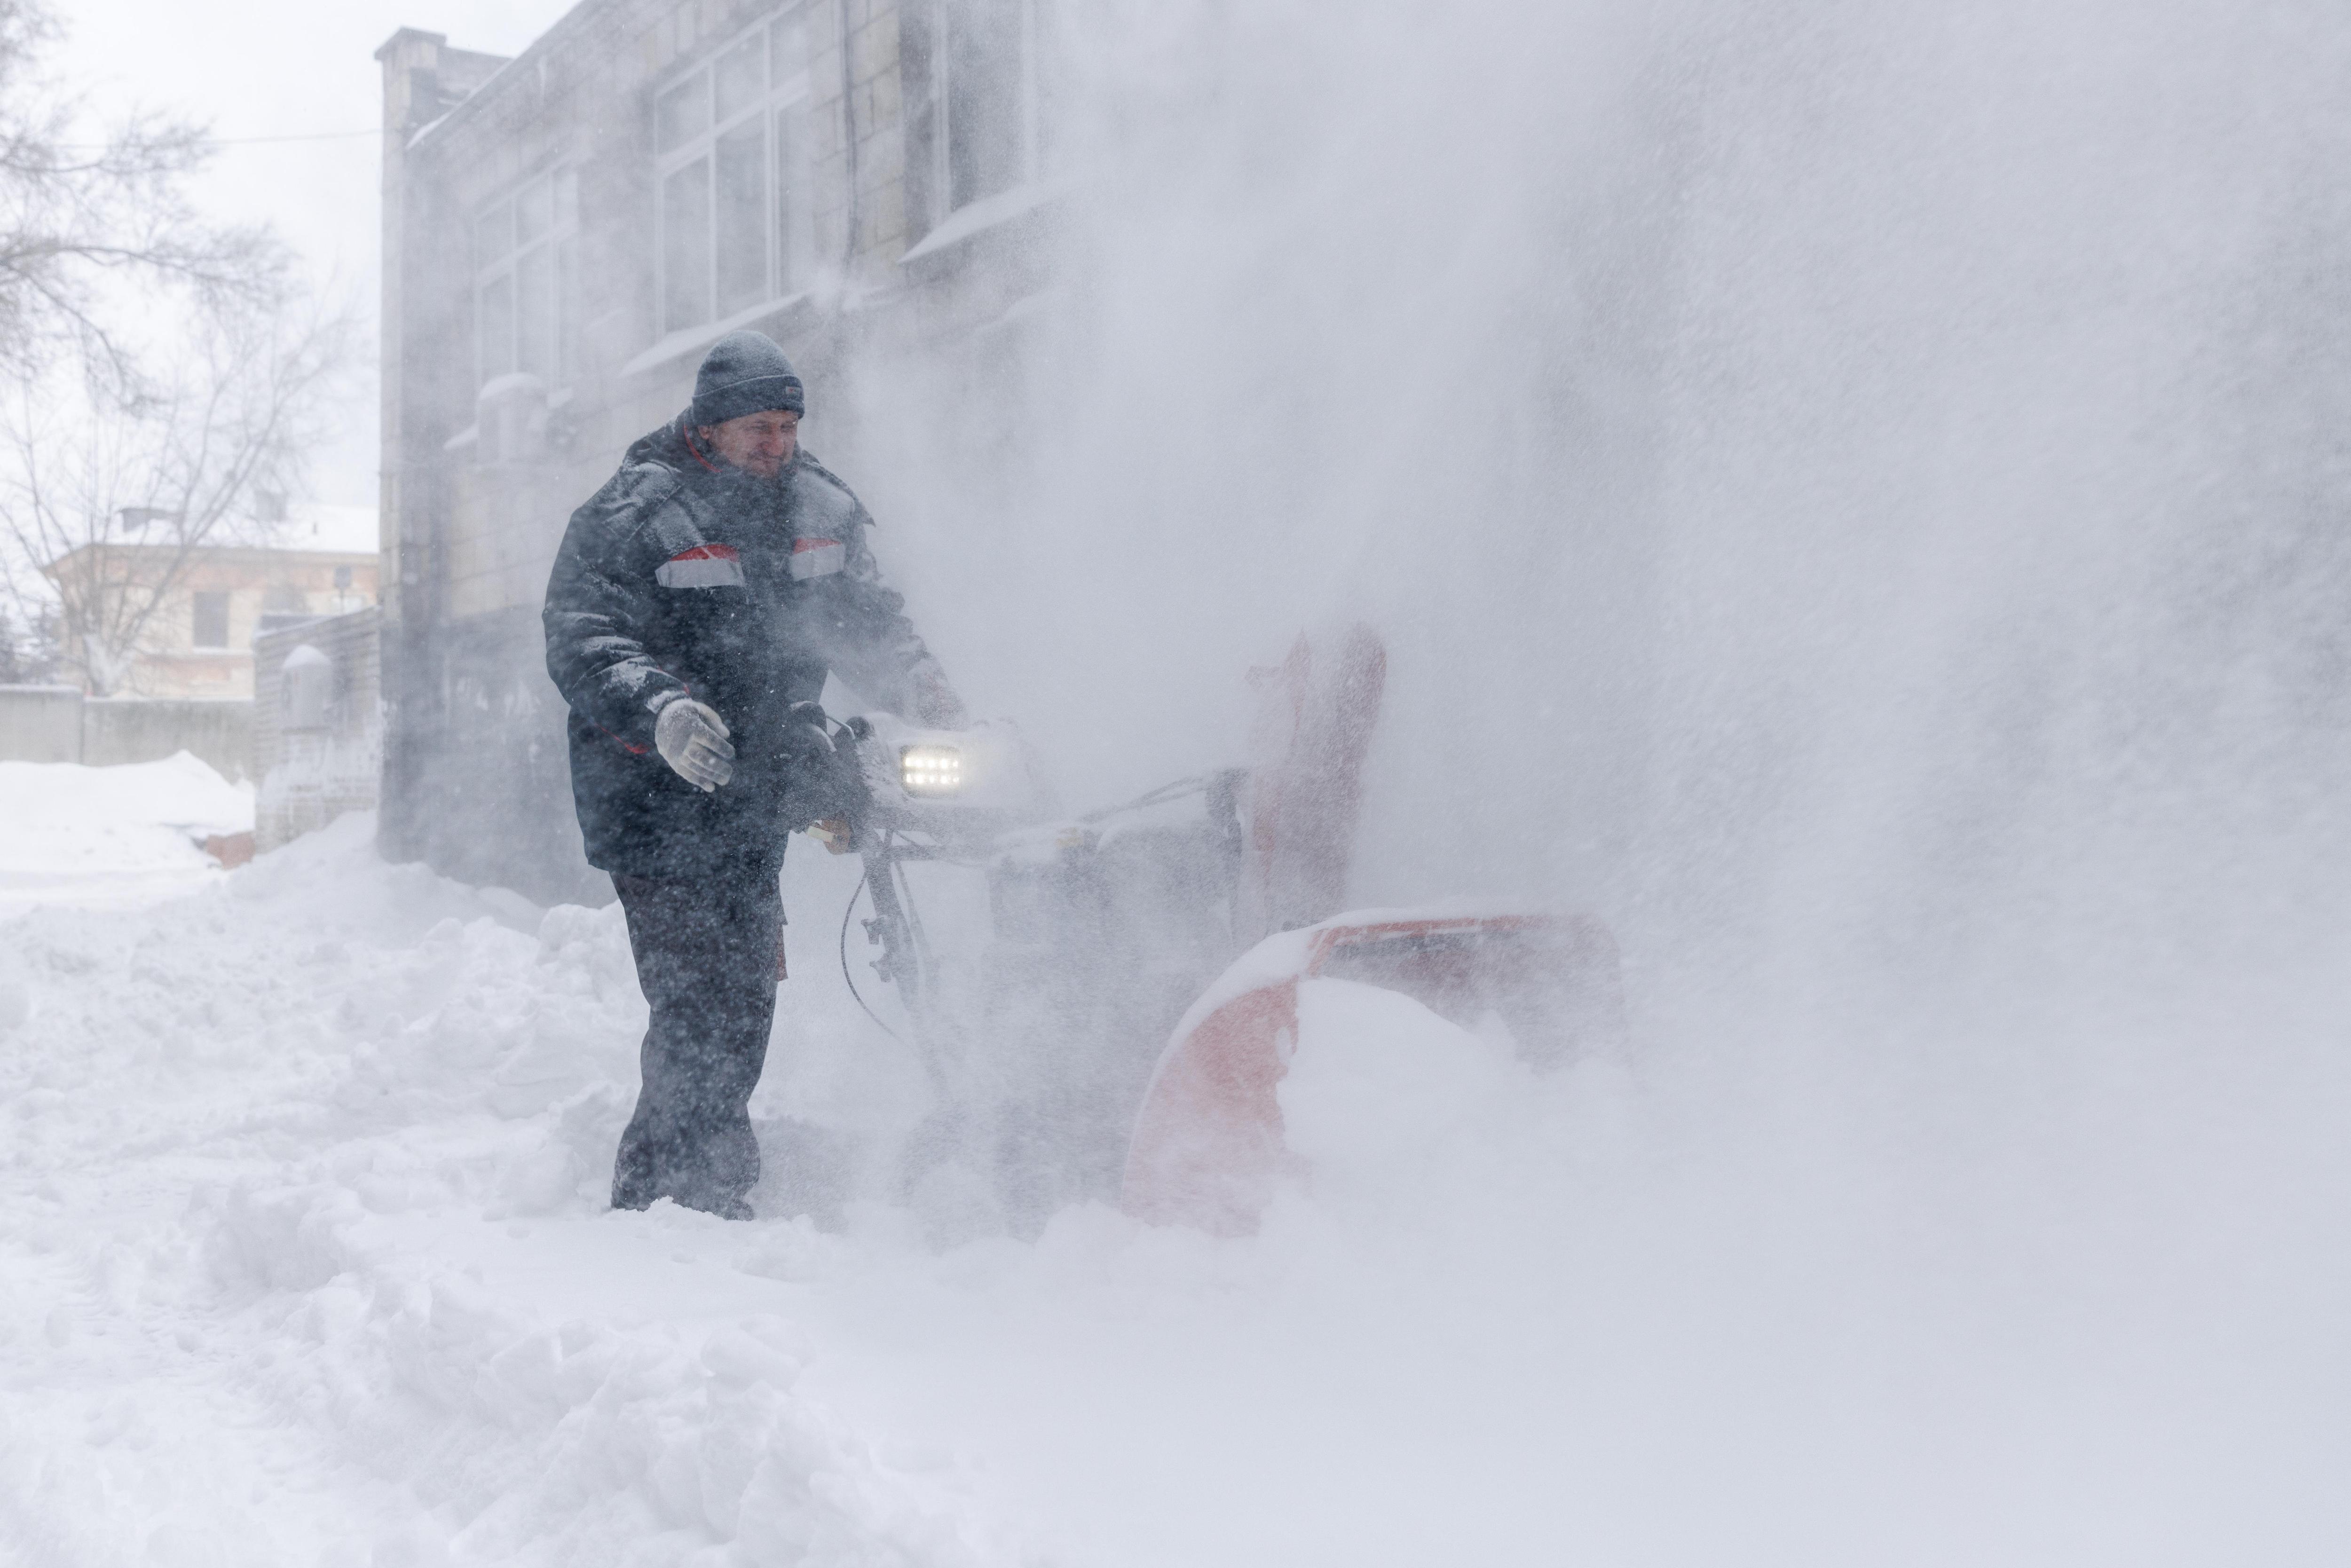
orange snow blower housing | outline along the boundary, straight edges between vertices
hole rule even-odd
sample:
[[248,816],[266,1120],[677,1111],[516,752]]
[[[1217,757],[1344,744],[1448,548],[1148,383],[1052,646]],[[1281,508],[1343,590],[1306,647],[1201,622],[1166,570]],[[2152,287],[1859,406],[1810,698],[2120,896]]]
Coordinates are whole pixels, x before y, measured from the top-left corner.
[[1297,1040],[1299,986],[1318,978],[1345,979],[1400,991],[1465,1028],[1498,1017],[1527,1056],[1546,1065],[1622,1036],[1623,1009],[1617,947],[1608,929],[1588,917],[1529,913],[1381,911],[1340,915],[1361,800],[1360,778],[1384,685],[1385,654],[1375,634],[1361,626],[1349,629],[1325,660],[1303,636],[1279,670],[1253,672],[1262,697],[1249,795],[1249,832],[1236,923],[1270,932],[1191,1006],[1162,1054],[1135,1121],[1123,1171],[1122,1207],[1145,1221],[1190,1224],[1220,1235],[1249,1233],[1280,1176],[1309,1174],[1285,1145],[1278,1091]]
[[1402,992],[1465,1028],[1497,1015],[1524,1054],[1543,1066],[1622,1037],[1623,1010],[1616,946],[1606,927],[1585,917],[1531,915],[1416,915],[1366,911],[1269,938],[1237,964],[1179,1024],[1146,1093],[1130,1144],[1121,1198],[1125,1212],[1149,1222],[1189,1224],[1220,1236],[1251,1233],[1280,1177],[1311,1175],[1285,1146],[1278,1091],[1297,1042],[1299,987],[1316,978],[1349,979]]

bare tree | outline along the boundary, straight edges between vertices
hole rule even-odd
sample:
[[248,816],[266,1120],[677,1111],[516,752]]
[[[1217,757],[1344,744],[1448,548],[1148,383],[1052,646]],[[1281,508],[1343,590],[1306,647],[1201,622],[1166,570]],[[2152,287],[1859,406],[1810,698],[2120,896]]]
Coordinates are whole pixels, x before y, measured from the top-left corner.
[[52,605],[29,624],[20,624],[5,602],[0,602],[0,685],[45,684],[55,677],[56,614]]
[[186,179],[209,155],[198,129],[152,113],[134,113],[91,142],[73,96],[44,70],[57,24],[40,0],[0,0],[0,591],[19,625],[49,625],[57,662],[98,693],[110,692],[197,549],[211,543],[266,543],[239,535],[259,491],[292,492],[357,341],[350,312],[322,309],[298,281],[290,252],[266,229],[206,225],[186,199]]
[[115,371],[123,350],[93,348],[74,370],[19,382],[12,405],[0,413],[0,548],[8,559],[1,582],[27,622],[53,603],[60,663],[96,695],[115,693],[162,605],[174,595],[198,549],[218,544],[267,545],[269,530],[252,503],[262,494],[298,492],[307,454],[318,444],[356,352],[357,332],[350,313],[326,310],[289,289],[269,298],[214,297],[181,324],[162,351],[142,354],[130,388]]
[[30,376],[64,348],[78,349],[92,369],[128,385],[135,371],[108,306],[108,291],[136,279],[170,282],[196,296],[256,300],[283,287],[289,263],[282,246],[262,229],[204,224],[185,198],[185,180],[210,154],[199,129],[153,113],[134,113],[94,141],[75,141],[82,125],[73,96],[44,73],[44,53],[57,39],[57,24],[38,0],[0,0],[0,370]]

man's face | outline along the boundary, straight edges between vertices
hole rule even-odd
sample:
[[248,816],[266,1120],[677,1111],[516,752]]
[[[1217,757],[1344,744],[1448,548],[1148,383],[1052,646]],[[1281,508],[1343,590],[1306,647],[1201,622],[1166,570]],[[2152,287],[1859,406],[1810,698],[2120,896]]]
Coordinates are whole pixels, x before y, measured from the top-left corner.
[[776,478],[782,465],[790,461],[796,452],[799,414],[785,409],[754,413],[716,425],[698,427],[701,437],[720,460],[763,478]]

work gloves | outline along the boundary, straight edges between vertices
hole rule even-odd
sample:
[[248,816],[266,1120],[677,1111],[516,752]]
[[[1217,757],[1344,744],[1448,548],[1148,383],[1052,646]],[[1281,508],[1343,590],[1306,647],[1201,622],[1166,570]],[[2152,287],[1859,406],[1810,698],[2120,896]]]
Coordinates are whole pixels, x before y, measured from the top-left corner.
[[732,779],[734,752],[728,738],[730,731],[714,709],[690,698],[679,697],[664,706],[657,716],[654,739],[659,755],[686,781],[707,793]]
[[794,703],[779,732],[778,747],[788,763],[788,779],[779,808],[779,818],[787,829],[797,831],[813,823],[827,824],[841,836],[841,853],[849,839],[848,821],[866,804],[866,788],[853,736],[859,731],[845,726],[838,738],[831,733],[831,724],[817,702]]
[[778,748],[796,766],[815,766],[832,757],[836,749],[828,731],[828,717],[819,702],[806,701],[791,704],[780,732]]

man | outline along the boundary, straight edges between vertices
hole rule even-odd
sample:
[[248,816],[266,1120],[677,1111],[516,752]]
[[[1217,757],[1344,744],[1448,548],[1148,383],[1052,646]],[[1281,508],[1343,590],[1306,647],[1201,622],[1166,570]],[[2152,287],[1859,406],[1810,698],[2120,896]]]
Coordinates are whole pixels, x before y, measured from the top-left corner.
[[757,332],[725,337],[700,365],[692,405],[670,424],[633,443],[614,476],[573,515],[552,570],[543,615],[549,674],[569,705],[569,742],[575,802],[590,862],[612,874],[652,1019],[641,1051],[643,1089],[616,1159],[613,1206],[643,1209],[661,1197],[731,1218],[751,1218],[746,1197],[760,1169],[747,1104],[762,1069],[776,998],[782,920],[778,884],[788,822],[781,820],[794,703],[818,700],[831,671],[871,703],[925,725],[955,728],[966,721],[958,700],[881,577],[863,534],[872,520],[850,489],[797,445],[804,387],[779,348]]

